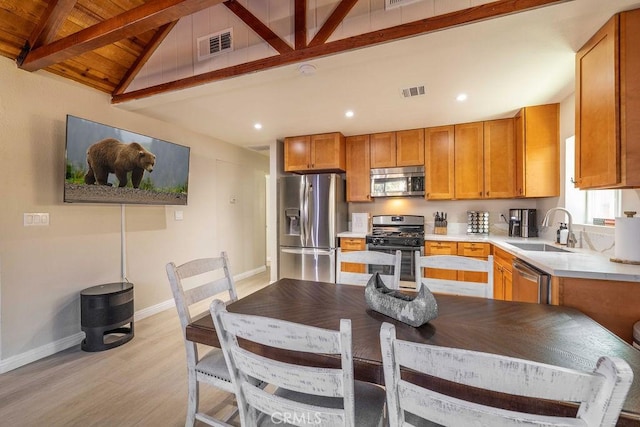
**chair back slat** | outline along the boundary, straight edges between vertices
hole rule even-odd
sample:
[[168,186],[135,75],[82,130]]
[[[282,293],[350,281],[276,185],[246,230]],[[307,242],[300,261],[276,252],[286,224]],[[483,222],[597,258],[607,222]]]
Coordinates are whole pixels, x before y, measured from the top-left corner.
[[[493,284],[494,280],[493,269],[493,256],[489,255],[486,260],[456,255],[441,255],[421,256],[419,251],[415,251],[415,266],[416,288],[419,289],[422,285],[427,286],[430,291],[436,293],[441,293],[488,298],[493,298]],[[486,280],[470,282],[465,280],[445,279],[430,277],[423,277],[423,270],[426,268],[430,268],[442,270],[452,270],[468,272],[477,272],[486,273]]]
[[309,425],[328,426],[342,426],[346,425],[345,412],[342,408],[337,408],[313,406],[294,402],[288,399],[284,399],[258,388],[244,384],[242,388],[242,392],[250,406],[265,414],[273,414],[274,424],[284,424],[284,414],[301,414],[295,418],[290,416],[286,418],[287,425],[295,425],[301,427],[308,427]]
[[367,270],[369,265],[393,267],[393,274],[380,274],[380,276],[387,287],[394,289],[398,289],[400,284],[400,279],[402,258],[401,251],[397,251],[393,254],[376,251],[351,251],[343,252],[339,247],[337,251],[336,283],[341,284],[366,285],[372,275],[367,272],[363,273],[355,272],[343,271],[343,263],[358,264],[365,265],[365,270]]
[[184,291],[185,295],[185,301],[188,306],[204,300],[213,296],[216,296],[225,292],[229,292],[230,294],[227,302],[231,300],[236,300],[237,296],[232,294],[236,293],[230,287],[230,281],[228,277],[224,277],[201,285]]
[[313,392],[317,395],[331,397],[343,397],[342,369],[337,369],[301,366],[275,361],[238,348],[231,351],[237,368],[251,377],[259,379],[264,382],[298,392],[305,393],[309,391],[309,384],[313,384]]
[[[485,425],[490,426],[562,426],[611,427],[615,425],[633,378],[633,373],[629,365],[622,359],[604,356],[599,359],[593,372],[584,372],[531,361],[498,355],[410,342],[396,339],[395,326],[385,322],[381,328],[380,334],[390,427],[407,425],[407,418],[417,424],[416,417],[439,424],[450,426]],[[463,385],[521,397],[576,403],[580,403],[576,417],[543,416],[524,412],[513,411],[462,400],[410,383],[400,377],[401,367]]]

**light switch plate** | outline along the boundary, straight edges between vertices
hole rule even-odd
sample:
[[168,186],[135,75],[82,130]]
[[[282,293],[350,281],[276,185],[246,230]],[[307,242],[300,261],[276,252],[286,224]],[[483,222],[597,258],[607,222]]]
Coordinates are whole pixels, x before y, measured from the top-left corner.
[[49,213],[23,213],[23,226],[49,226]]

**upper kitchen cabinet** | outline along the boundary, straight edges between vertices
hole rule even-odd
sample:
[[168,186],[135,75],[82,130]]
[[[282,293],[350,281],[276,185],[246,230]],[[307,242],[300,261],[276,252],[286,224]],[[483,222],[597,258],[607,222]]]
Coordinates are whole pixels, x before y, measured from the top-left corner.
[[515,194],[515,148],[514,121],[512,117],[507,119],[493,120],[484,122],[484,194],[485,198],[512,198]]
[[396,131],[396,166],[400,167],[407,166],[424,166],[424,160],[425,149],[424,138],[424,129],[415,129],[411,130]]
[[516,164],[516,197],[550,197],[559,196],[560,188],[559,141],[559,104],[548,104],[546,105],[524,107],[515,116]]
[[382,133],[370,134],[370,154],[371,168],[381,168],[396,167],[396,132],[386,132]]
[[455,138],[454,125],[429,128],[425,129],[425,164],[426,184],[425,199],[430,200],[450,200],[454,198],[454,148]]
[[371,168],[382,168],[412,166],[424,166],[424,129],[414,129],[394,132],[390,132],[378,133],[370,135],[371,157]]
[[454,126],[455,138],[454,157],[455,183],[455,199],[478,199],[484,197],[484,174],[483,147],[484,129],[483,122],[476,122],[472,123],[460,124]]
[[576,147],[575,160],[576,186],[583,189],[594,188],[631,188],[640,187],[640,98],[640,22],[640,8],[615,15],[576,53]]
[[347,202],[372,202],[370,194],[371,187],[370,182],[370,170],[371,166],[370,157],[370,135],[360,135],[358,136],[351,136],[346,138],[346,196]]
[[289,137],[285,138],[284,145],[284,167],[286,172],[297,172],[301,173],[314,172],[344,172],[346,167],[346,145],[344,136],[338,132],[307,136]]

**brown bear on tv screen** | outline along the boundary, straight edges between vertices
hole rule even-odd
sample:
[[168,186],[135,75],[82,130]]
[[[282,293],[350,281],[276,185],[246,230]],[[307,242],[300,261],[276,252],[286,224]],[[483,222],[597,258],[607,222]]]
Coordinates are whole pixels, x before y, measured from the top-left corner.
[[125,144],[113,138],[107,138],[90,146],[87,152],[87,162],[89,167],[84,179],[86,184],[112,185],[107,182],[109,173],[114,173],[118,181],[118,187],[126,187],[128,180],[127,174],[131,171],[131,179],[133,188],[139,188],[145,170],[152,173],[155,162],[156,156],[135,142],[129,144]]

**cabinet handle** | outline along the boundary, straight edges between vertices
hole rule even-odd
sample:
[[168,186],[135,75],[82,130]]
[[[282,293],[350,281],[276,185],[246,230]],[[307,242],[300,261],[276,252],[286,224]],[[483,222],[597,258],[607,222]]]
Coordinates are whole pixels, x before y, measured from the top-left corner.
[[481,190],[479,193],[479,196],[482,196],[483,194],[483,193]]
[[489,191],[487,191],[486,194],[486,196],[489,196]]

